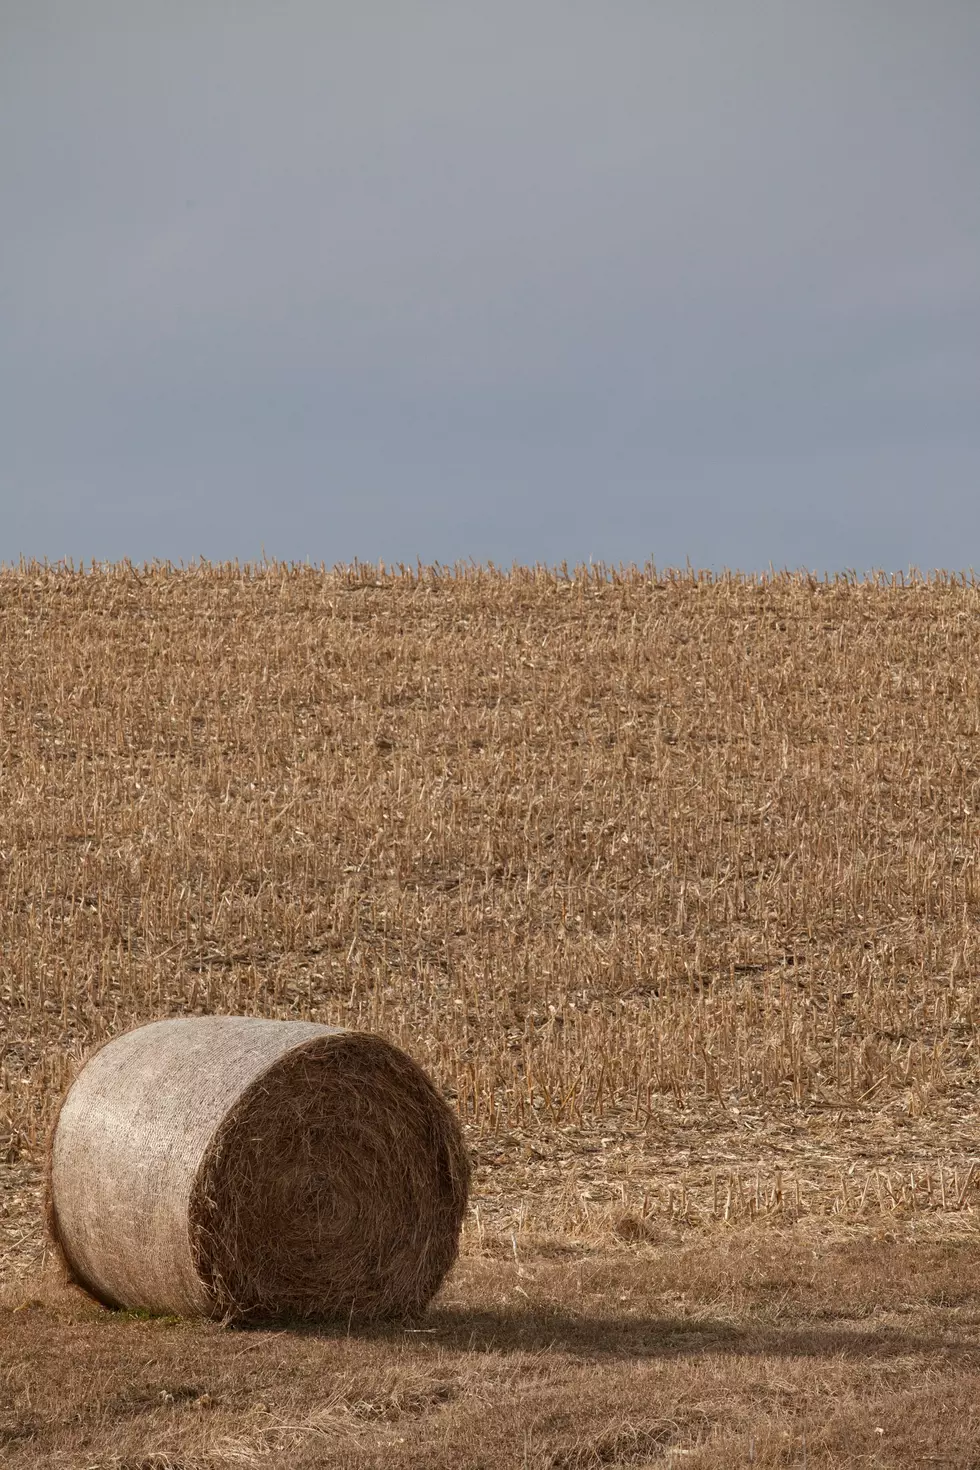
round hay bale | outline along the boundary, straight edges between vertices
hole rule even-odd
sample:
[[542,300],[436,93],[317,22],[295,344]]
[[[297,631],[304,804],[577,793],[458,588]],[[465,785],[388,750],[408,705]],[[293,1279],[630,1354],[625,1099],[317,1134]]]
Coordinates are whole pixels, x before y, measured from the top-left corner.
[[302,1317],[374,1318],[416,1314],[428,1304],[456,1257],[471,1169],[459,1123],[420,1066],[382,1038],[317,1024],[232,1017],[202,1017],[157,1021],[113,1039],[90,1058],[63,1100],[48,1154],[48,1227],[74,1281],[106,1305],[185,1315],[200,1314],[232,1320]]

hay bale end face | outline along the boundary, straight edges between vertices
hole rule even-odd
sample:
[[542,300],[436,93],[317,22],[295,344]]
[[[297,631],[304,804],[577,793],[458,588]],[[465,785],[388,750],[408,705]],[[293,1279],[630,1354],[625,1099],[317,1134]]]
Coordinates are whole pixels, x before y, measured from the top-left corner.
[[155,1022],[115,1038],[91,1057],[66,1095],[53,1133],[48,1164],[48,1227],[74,1281],[108,1306],[239,1320],[305,1317],[365,1320],[417,1314],[428,1304],[456,1257],[471,1172],[460,1124],[420,1067],[399,1049],[377,1037],[315,1024],[234,1017],[199,1017]]

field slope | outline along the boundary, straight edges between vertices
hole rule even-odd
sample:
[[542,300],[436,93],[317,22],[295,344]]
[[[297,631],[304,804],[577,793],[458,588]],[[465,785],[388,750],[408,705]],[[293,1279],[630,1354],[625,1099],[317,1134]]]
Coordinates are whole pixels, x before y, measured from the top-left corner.
[[[0,1453],[20,1465],[421,1464],[471,1465],[980,1464],[979,1342],[980,594],[967,578],[704,577],[690,572],[260,567],[46,568],[0,570]],[[61,1289],[42,1266],[36,1180],[53,1108],[80,1057],[107,1036],[147,1018],[204,1011],[304,1017],[379,1031],[411,1051],[459,1108],[478,1167],[462,1262],[432,1318],[412,1335],[251,1337],[108,1316]]]

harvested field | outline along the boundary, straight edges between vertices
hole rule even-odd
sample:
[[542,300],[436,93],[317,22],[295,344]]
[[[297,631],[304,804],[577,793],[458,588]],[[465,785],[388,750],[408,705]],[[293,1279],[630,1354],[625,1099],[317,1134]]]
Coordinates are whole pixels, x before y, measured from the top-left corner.
[[[477,1165],[462,1265],[441,1300],[478,1302],[518,1269],[534,1274],[500,1289],[535,1294],[549,1272],[607,1260],[614,1295],[649,1258],[648,1296],[694,1242],[750,1241],[739,1260],[815,1241],[815,1280],[844,1240],[894,1263],[896,1242],[909,1251],[905,1300],[932,1312],[913,1284],[915,1249],[974,1251],[980,1198],[978,999],[980,995],[980,594],[969,578],[745,578],[659,572],[344,568],[329,573],[270,564],[262,567],[8,569],[0,573],[0,885],[0,1155],[7,1160],[0,1225],[10,1302],[32,1299],[38,1254],[34,1180],[49,1124],[76,1060],[112,1034],[156,1017],[225,1013],[308,1020],[378,1032],[413,1055],[458,1109]],[[528,1458],[529,1465],[668,1463],[665,1449],[622,1441],[585,1460]],[[975,1317],[958,1323],[963,1394],[976,1393]],[[854,1429],[810,1452],[809,1463],[845,1464]],[[967,1465],[976,1430],[962,1427],[950,1464]],[[39,1322],[70,1310],[42,1292]]]

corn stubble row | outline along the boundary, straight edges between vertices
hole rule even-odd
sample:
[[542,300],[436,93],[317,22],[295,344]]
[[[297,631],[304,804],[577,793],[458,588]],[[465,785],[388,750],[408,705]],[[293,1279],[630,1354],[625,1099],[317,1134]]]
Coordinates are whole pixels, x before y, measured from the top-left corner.
[[134,1022],[175,1013],[226,1012],[308,1018],[379,1031],[411,1052],[453,1096],[476,1136],[621,1122],[652,1127],[664,1110],[755,1108],[761,1117],[894,1104],[910,1122],[964,1118],[977,1089],[980,597],[970,579],[744,577],[613,569],[339,568],[200,566],[49,568],[25,564],[0,572],[0,1144],[13,1156],[38,1150],[74,1055]]

